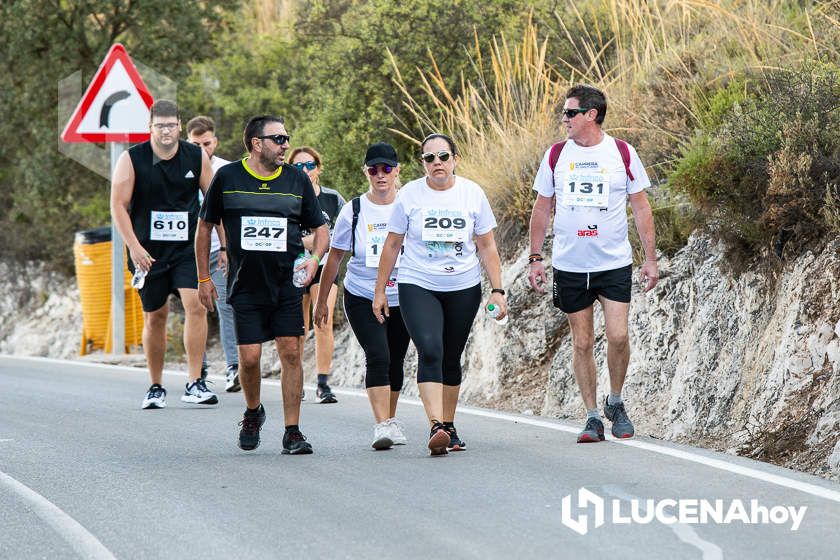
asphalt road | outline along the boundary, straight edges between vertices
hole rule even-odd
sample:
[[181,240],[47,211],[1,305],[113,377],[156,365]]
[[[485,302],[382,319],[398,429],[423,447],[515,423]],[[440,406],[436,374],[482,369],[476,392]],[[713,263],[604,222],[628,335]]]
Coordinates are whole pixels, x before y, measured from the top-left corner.
[[[185,376],[167,373],[168,408],[144,412],[139,406],[149,381],[144,370],[69,362],[0,357],[0,558],[225,558],[251,556],[265,558],[730,558],[833,558],[840,546],[840,484],[752,461],[645,438],[583,445],[574,443],[578,425],[472,409],[462,411],[456,422],[469,450],[438,458],[429,457],[425,445],[427,430],[421,407],[406,402],[397,413],[407,425],[408,445],[377,453],[370,448],[373,418],[362,391],[339,391],[336,405],[303,404],[301,427],[316,451],[310,456],[281,456],[282,420],[279,383],[267,381],[262,391],[268,416],[259,450],[245,453],[235,446],[244,403],[241,394],[224,394],[222,378],[215,378],[220,405],[201,409],[178,401]],[[596,506],[578,507],[578,492],[582,487],[605,500],[605,522],[597,527]],[[686,500],[719,500],[719,517],[704,509],[705,523],[700,523],[697,503]],[[562,504],[571,495],[567,518],[588,524],[584,535],[563,523]],[[785,507],[806,508],[797,530]],[[629,522],[633,499],[641,499],[635,521]],[[682,510],[684,523],[669,522]]]

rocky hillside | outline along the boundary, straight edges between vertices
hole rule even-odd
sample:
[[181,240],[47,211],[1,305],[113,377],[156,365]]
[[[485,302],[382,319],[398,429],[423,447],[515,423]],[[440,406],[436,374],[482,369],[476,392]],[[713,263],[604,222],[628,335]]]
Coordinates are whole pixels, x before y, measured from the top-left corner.
[[[628,408],[640,434],[719,449],[840,480],[840,238],[833,240],[819,253],[808,253],[787,265],[735,273],[721,256],[722,249],[703,236],[694,236],[674,258],[661,261],[662,280],[651,294],[634,293],[630,327],[633,352],[625,390]],[[523,413],[581,420],[583,409],[571,368],[571,341],[566,319],[551,306],[549,295],[538,296],[527,286],[525,253],[504,270],[513,319],[501,328],[482,315],[478,318],[466,351],[463,402]],[[34,266],[23,271],[0,264],[1,305],[0,352],[70,358],[77,356],[80,333],[80,308],[74,284]],[[348,328],[337,331],[334,382],[339,385],[362,386],[364,356]],[[600,396],[608,382],[602,326],[596,341]],[[408,375],[405,392],[416,395],[414,375]],[[406,371],[413,372],[417,357],[411,348]],[[602,314],[596,304],[596,325],[602,325]]]

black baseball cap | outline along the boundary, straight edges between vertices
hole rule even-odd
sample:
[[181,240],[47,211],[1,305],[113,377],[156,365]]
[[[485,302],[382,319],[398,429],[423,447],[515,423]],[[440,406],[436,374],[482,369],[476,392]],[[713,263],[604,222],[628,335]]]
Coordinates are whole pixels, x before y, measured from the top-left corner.
[[398,159],[396,151],[393,146],[387,143],[381,142],[370,145],[367,150],[364,163],[367,166],[372,166],[378,164],[384,164],[392,166],[398,166]]

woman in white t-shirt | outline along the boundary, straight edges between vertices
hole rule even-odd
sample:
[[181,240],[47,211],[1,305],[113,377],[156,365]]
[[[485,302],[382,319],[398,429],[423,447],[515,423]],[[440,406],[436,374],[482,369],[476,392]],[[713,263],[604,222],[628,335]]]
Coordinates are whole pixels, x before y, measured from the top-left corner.
[[432,455],[444,455],[449,450],[462,450],[466,447],[453,425],[462,376],[460,361],[473,321],[482,300],[478,252],[489,278],[492,290],[487,302],[500,308],[499,320],[507,314],[505,293],[501,286],[501,264],[493,234],[496,221],[485,194],[479,185],[455,174],[458,156],[454,141],[444,134],[431,134],[422,141],[421,150],[426,176],[408,183],[400,190],[391,218],[378,272],[373,307],[377,320],[385,321],[390,314],[386,288],[398,255],[402,251],[398,273],[399,301],[404,322],[418,351],[418,388],[432,429],[428,445]]
[[[344,281],[344,305],[345,313],[356,337],[365,352],[366,362],[365,384],[375,419],[373,448],[379,450],[407,442],[400,423],[395,417],[397,404],[403,382],[403,362],[410,339],[400,314],[395,277],[391,277],[384,291],[392,310],[390,316],[381,324],[371,312],[378,266],[387,232],[387,227],[397,193],[397,179],[400,171],[396,150],[386,142],[370,145],[365,156],[364,171],[370,185],[367,193],[344,205],[337,218],[333,232],[329,259],[322,272],[322,282],[329,286],[334,280],[345,254],[351,252]],[[327,291],[319,292],[315,307],[314,319],[315,325],[324,325],[329,319]]]

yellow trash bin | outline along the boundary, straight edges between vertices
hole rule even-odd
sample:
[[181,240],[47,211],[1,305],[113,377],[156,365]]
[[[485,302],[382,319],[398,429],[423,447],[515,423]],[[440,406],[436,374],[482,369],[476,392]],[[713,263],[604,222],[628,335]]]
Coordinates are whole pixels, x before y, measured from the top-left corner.
[[[82,305],[83,325],[80,355],[84,355],[96,349],[102,349],[106,352],[111,352],[111,268],[112,260],[111,227],[105,227],[76,233],[74,245],[75,267]],[[126,267],[124,273],[125,309],[125,351],[128,352],[131,346],[139,346],[142,341],[143,318],[141,302],[136,291],[130,287],[131,275]]]

